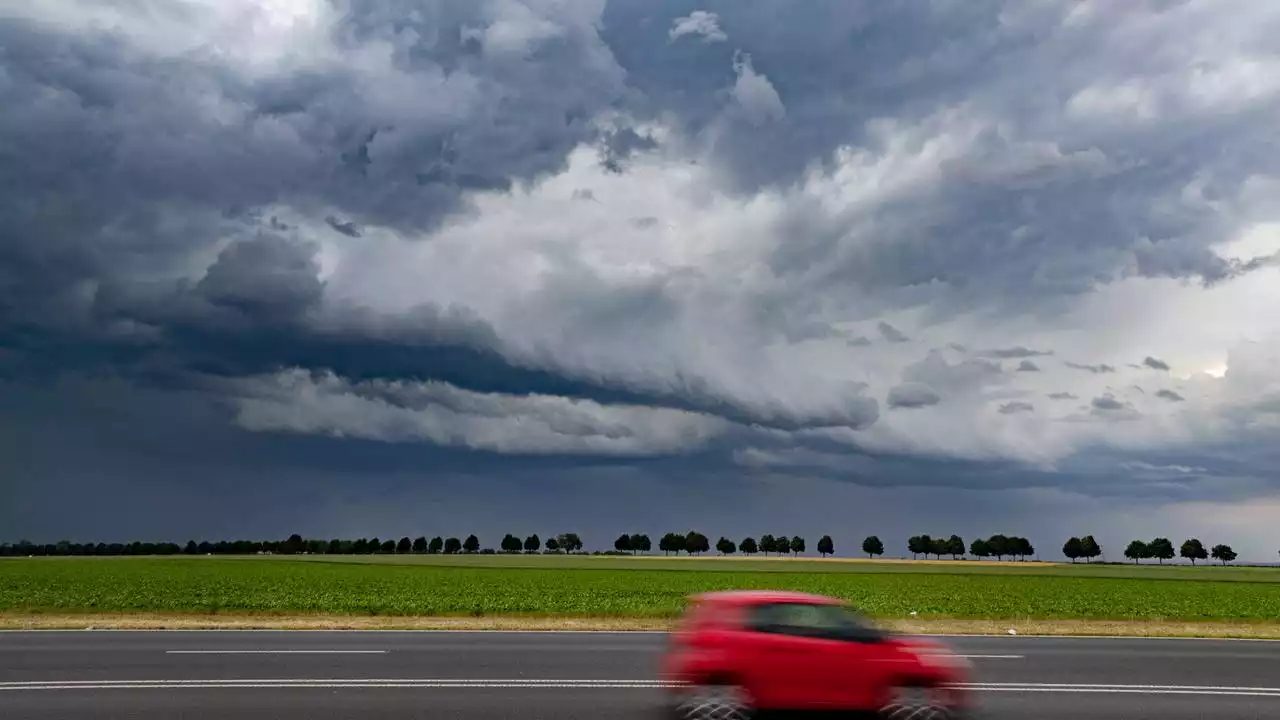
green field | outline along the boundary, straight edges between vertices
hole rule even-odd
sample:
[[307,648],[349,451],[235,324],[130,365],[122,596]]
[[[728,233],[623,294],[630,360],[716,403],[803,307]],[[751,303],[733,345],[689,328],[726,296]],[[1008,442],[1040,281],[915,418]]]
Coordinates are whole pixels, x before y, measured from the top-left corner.
[[457,616],[552,616],[618,618],[663,618],[678,614],[687,595],[701,591],[740,588],[791,589],[840,596],[878,618],[902,618],[914,611],[922,618],[1131,620],[1277,622],[1280,618],[1280,569],[1098,566],[937,563],[854,563],[837,561],[745,560],[527,556],[385,557],[320,556],[280,558],[173,557],[165,558],[22,558],[0,560],[0,613],[116,613],[120,612]]

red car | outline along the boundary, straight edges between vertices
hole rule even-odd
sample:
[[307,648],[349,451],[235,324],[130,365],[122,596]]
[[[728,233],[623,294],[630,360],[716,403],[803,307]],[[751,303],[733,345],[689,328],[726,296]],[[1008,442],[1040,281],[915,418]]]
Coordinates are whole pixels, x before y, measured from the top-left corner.
[[662,662],[662,678],[672,686],[668,707],[679,718],[690,720],[739,720],[760,711],[820,710],[865,711],[873,717],[931,720],[964,717],[969,707],[968,695],[956,684],[966,682],[968,662],[937,643],[892,635],[872,626],[838,599],[801,593],[764,591],[733,591],[696,595],[671,635],[669,648]]

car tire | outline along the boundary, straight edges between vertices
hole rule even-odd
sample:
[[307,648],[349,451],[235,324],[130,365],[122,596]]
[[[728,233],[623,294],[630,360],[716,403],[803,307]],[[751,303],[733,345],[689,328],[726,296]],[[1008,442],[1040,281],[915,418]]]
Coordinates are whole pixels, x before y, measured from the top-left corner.
[[884,720],[959,720],[957,714],[950,708],[936,703],[929,697],[928,688],[913,686],[896,687],[892,692],[890,702],[880,709],[879,716]]
[[731,683],[717,683],[704,685],[692,685],[682,689],[671,708],[671,716],[676,720],[750,720],[753,714],[747,694],[743,688]]

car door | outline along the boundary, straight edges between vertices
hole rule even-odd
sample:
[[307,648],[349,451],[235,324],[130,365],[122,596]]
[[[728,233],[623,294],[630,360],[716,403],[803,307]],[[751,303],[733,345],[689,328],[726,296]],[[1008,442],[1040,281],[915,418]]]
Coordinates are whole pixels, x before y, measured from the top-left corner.
[[767,707],[794,709],[830,707],[838,704],[838,661],[832,661],[841,651],[841,642],[816,635],[810,625],[805,622],[803,604],[777,603],[757,605],[747,615],[740,651],[749,664],[746,673],[758,703]]

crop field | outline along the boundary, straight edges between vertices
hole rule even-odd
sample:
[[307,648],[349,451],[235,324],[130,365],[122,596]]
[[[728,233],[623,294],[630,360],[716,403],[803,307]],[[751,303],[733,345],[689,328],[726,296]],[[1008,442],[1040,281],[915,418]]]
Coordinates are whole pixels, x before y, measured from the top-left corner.
[[11,614],[132,612],[307,615],[551,616],[613,618],[666,618],[678,613],[689,593],[740,588],[790,589],[841,596],[876,618],[902,618],[915,611],[921,618],[1062,619],[1276,622],[1280,615],[1280,569],[1040,565],[970,566],[959,563],[893,564],[778,560],[744,561],[489,556],[461,558],[405,558],[411,562],[286,558],[17,558],[0,561],[0,612]]

